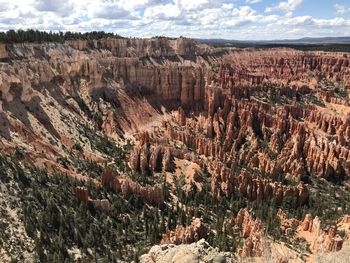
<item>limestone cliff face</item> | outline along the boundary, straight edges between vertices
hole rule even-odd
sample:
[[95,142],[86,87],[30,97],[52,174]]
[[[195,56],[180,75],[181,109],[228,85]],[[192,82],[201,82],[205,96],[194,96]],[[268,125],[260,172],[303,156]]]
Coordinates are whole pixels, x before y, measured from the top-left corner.
[[[125,54],[115,54],[107,49],[89,49],[89,52],[76,50],[67,45],[56,44],[38,45],[34,44],[22,45],[18,44],[10,47],[9,56],[22,59],[16,60],[16,65],[12,66],[5,64],[1,65],[7,69],[2,72],[3,84],[3,91],[8,99],[11,83],[17,83],[26,90],[30,90],[33,85],[42,85],[48,82],[58,81],[60,86],[67,90],[65,95],[74,96],[74,92],[81,92],[81,81],[86,79],[90,97],[96,88],[104,89],[108,88],[113,89],[119,86],[132,86],[131,91],[136,96],[138,92],[145,96],[150,95],[155,95],[161,100],[180,103],[188,107],[193,103],[200,103],[204,96],[204,87],[206,67],[201,63],[197,63],[195,55],[189,60],[179,57],[180,54],[163,54],[161,58],[156,60],[156,56],[149,55],[144,57],[141,53],[129,57]],[[15,72],[16,67],[19,73]],[[99,91],[95,91],[96,96]]]
[[[56,159],[67,155],[70,148],[79,142],[88,152],[92,152],[91,145],[85,143],[87,140],[86,133],[80,133],[83,127],[92,127],[115,139],[120,138],[124,133],[137,131],[142,126],[162,117],[159,109],[165,106],[168,110],[182,106],[187,109],[200,108],[204,99],[204,91],[207,75],[211,64],[217,63],[221,55],[214,53],[209,57],[213,49],[196,44],[193,40],[183,39],[176,40],[158,39],[143,40],[123,39],[105,39],[97,41],[75,41],[64,44],[47,43],[43,44],[17,44],[0,46],[0,58],[7,58],[0,64],[0,134],[4,141],[1,147],[4,152],[13,153],[18,144],[23,145],[28,163],[33,163],[51,171],[72,172],[57,164]],[[18,134],[18,142],[11,141],[12,132]]]
[[194,40],[186,38],[180,38],[172,40],[167,38],[137,39],[139,38],[103,38],[105,39],[93,40],[69,40],[65,43],[78,50],[97,49],[106,50],[111,51],[114,56],[119,57],[169,57],[178,55],[183,56],[209,54],[212,50],[212,48],[206,45],[196,43]]
[[83,187],[77,187],[75,190],[75,195],[76,199],[85,204],[87,204],[89,199],[89,195],[87,189]]
[[[179,124],[187,129],[171,133],[174,139],[181,140],[195,148],[197,153],[227,161],[250,166],[275,177],[281,172],[298,181],[308,173],[327,178],[340,178],[350,170],[348,150],[350,133],[346,116],[338,116],[313,106],[304,108],[296,105],[302,96],[309,94],[346,107],[346,98],[339,96],[339,87],[332,90],[322,88],[319,79],[324,78],[328,81],[342,80],[342,87],[349,88],[349,59],[346,54],[334,53],[301,52],[281,49],[274,51],[218,51],[188,39],[171,40],[162,38],[148,39],[110,39],[69,41],[65,44],[20,44],[1,46],[1,54],[12,61],[0,63],[0,84],[1,90],[0,117],[3,124],[0,128],[0,134],[8,142],[12,131],[20,133],[19,138],[32,154],[31,161],[38,159],[39,149],[46,148],[41,157],[52,161],[52,155],[63,154],[62,137],[75,143],[79,134],[74,134],[79,127],[69,119],[77,119],[82,123],[90,121],[110,137],[117,138],[124,132],[133,131],[159,118],[162,105],[169,110],[181,107],[184,111],[179,114]],[[261,93],[267,94],[270,100],[276,95],[292,99],[275,110],[270,103],[256,97]],[[197,123],[187,112],[203,113]],[[245,141],[253,142],[251,148],[241,148]],[[271,85],[284,85],[279,88],[271,89]],[[322,134],[315,133],[315,126]],[[10,152],[10,144],[5,147]]]
[[130,165],[133,170],[139,172],[144,175],[148,174],[150,172],[159,172],[163,171],[168,172],[172,172],[174,164],[173,159],[174,156],[172,152],[174,152],[172,148],[160,145],[155,145],[151,147],[145,144],[141,146],[136,146],[130,155]]
[[[310,248],[313,253],[324,253],[335,252],[341,250],[343,245],[344,239],[340,237],[337,233],[337,227],[333,226],[325,228],[322,227],[322,223],[318,216],[314,217],[310,214],[305,215],[304,221],[300,221],[294,218],[288,218],[283,210],[278,210],[277,216],[280,221],[280,225],[281,229],[287,233],[292,228],[296,228],[296,236],[304,239],[310,244]],[[338,226],[342,228],[347,225],[347,215],[338,220]]]
[[[322,228],[320,219],[316,216],[315,218],[309,214],[306,215],[304,220],[300,221],[293,218],[287,218],[286,214],[282,210],[278,210],[277,217],[280,223],[280,227],[287,233],[292,228],[296,228],[296,237],[304,239],[310,246],[311,251],[316,254],[321,253],[319,254],[334,252],[342,250],[343,240],[337,233],[336,227],[330,227],[326,229]],[[272,249],[273,246],[269,237],[265,235],[265,224],[258,218],[254,218],[251,212],[247,209],[241,209],[231,221],[232,227],[241,229],[244,241],[241,247],[238,251],[238,255],[243,258],[250,257],[262,257],[264,252],[268,252],[266,250]],[[345,224],[347,220],[343,218],[339,220],[339,224]],[[272,255],[275,253],[271,250]]]

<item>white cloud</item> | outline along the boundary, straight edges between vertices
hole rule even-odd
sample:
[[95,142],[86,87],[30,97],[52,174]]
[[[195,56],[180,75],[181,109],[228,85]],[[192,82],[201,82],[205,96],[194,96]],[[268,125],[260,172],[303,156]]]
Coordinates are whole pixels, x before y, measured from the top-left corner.
[[62,16],[67,16],[73,12],[73,5],[71,1],[65,1],[67,2],[62,1],[52,0],[37,0],[34,5],[34,6],[38,11],[42,11],[53,12]]
[[197,11],[209,8],[215,8],[222,5],[221,1],[217,0],[175,0],[176,5],[180,7],[180,9],[183,9],[188,11],[192,10],[196,10]]
[[[256,10],[251,4],[265,1],[253,0],[150,0],[70,0],[63,1],[43,0],[0,0],[0,30],[27,28],[35,28],[45,30],[61,30],[82,31],[101,30],[118,33],[125,36],[149,37],[156,35],[178,36],[182,35],[190,37],[242,39],[261,39],[294,38],[309,36],[323,36],[350,35],[350,19],[335,17],[329,19],[317,18],[310,16],[295,16],[294,12],[301,4],[303,0],[280,0],[275,6],[266,6],[265,12]],[[339,15],[345,9],[337,6]]]
[[288,1],[279,2],[277,5],[268,7],[265,9],[265,13],[269,13],[275,11],[275,10],[279,10],[286,13],[288,17],[289,16],[296,10],[296,9],[301,3],[302,5],[303,0],[286,0]]
[[6,0],[0,0],[0,12],[4,12],[8,10],[10,7],[10,2]]
[[334,7],[336,11],[336,13],[341,14],[342,14],[346,13],[350,11],[350,8],[346,7],[345,5],[335,4]]
[[90,13],[92,15],[90,16],[96,18],[113,19],[123,19],[127,18],[131,19],[134,18],[131,13],[131,12],[125,9],[117,4],[110,4],[106,5],[101,5],[99,6]]
[[289,0],[285,2],[280,2],[277,7],[281,10],[286,12],[290,12],[295,10],[303,1],[304,0]]
[[262,2],[262,0],[246,0],[246,3],[250,4],[254,4]]
[[177,5],[171,4],[165,4],[167,5],[162,5],[151,7],[146,9],[144,13],[144,18],[149,19],[159,19],[164,20],[173,19],[181,16],[181,11]]
[[132,10],[136,8],[143,8],[153,6],[159,4],[163,4],[161,3],[165,1],[159,0],[119,0],[119,5],[124,7],[124,8],[128,10]]
[[244,17],[251,17],[256,15],[256,11],[250,7],[248,6],[242,6],[244,7],[236,8],[233,10],[233,16]]
[[[123,5],[123,1],[106,0],[102,1],[98,0],[85,0],[85,2],[81,1],[76,1],[76,8],[80,11],[75,13],[84,16],[88,16],[89,18],[93,18],[112,19],[110,20],[119,19],[136,19],[139,14],[132,9],[142,2],[139,0],[132,6]],[[131,2],[133,1],[128,1]]]
[[292,26],[302,26],[311,25],[315,23],[314,19],[310,16],[299,16],[297,17],[293,17],[279,21],[278,23],[279,25]]
[[222,20],[221,21],[221,27],[231,28],[234,27],[241,27],[257,21],[259,17],[257,15],[255,10],[248,6],[244,6],[239,8],[234,8],[232,11],[232,16],[226,19]]
[[328,19],[313,19],[314,23],[318,26],[325,28],[332,28],[336,29],[338,28],[342,29],[344,26],[344,31],[347,32],[347,36],[350,33],[348,29],[349,29],[350,25],[350,21],[340,17],[334,17],[336,18]]
[[269,13],[273,12],[273,8],[271,7],[266,7],[265,11],[263,12],[268,13]]

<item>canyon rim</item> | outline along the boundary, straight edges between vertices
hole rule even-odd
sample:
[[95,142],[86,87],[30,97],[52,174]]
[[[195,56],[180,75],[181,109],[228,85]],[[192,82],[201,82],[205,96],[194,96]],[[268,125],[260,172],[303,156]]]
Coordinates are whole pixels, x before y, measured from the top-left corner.
[[[316,17],[304,0],[271,1],[181,1],[88,1],[88,5],[66,1],[61,6],[53,1],[31,0],[22,7],[0,1],[0,262],[140,262],[144,263],[249,262],[350,262],[350,36],[348,29],[350,8],[340,0],[334,6],[336,16],[331,19],[326,5],[321,4]],[[239,34],[250,40],[233,40],[227,35]],[[289,30],[293,24],[296,37],[292,39]]]

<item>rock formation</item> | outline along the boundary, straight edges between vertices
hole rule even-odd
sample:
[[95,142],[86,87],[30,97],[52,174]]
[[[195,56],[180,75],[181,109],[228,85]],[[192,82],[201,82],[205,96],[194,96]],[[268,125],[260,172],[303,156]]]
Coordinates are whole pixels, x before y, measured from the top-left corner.
[[337,224],[339,226],[348,230],[350,230],[350,215],[344,215],[344,216],[338,219]]
[[333,252],[338,251],[342,248],[343,240],[337,233],[336,227],[330,227],[325,230],[321,228],[321,221],[317,215],[314,219],[311,214],[307,214],[304,220],[298,229],[298,236],[304,237],[310,244],[311,250],[321,253]]
[[158,184],[153,186],[146,186],[144,187],[137,183],[131,180],[130,178],[125,177],[123,178],[116,178],[115,182],[117,191],[120,190],[122,194],[126,196],[130,196],[132,194],[136,194],[140,195],[141,199],[152,204],[157,205],[161,205],[164,203],[164,199],[162,187]]
[[[96,40],[72,40],[65,43],[23,44],[0,45],[0,149],[3,154],[16,155],[23,165],[36,166],[49,172],[61,172],[82,180],[90,180],[99,187],[91,168],[84,171],[80,167],[92,160],[101,169],[101,163],[113,164],[113,144],[105,140],[105,135],[119,143],[128,138],[135,140],[135,147],[127,158],[132,171],[151,177],[154,172],[171,176],[186,169],[180,165],[196,165],[196,183],[204,185],[209,182],[208,193],[219,199],[243,196],[248,201],[275,199],[278,205],[289,199],[295,199],[295,206],[312,205],[309,201],[313,180],[324,179],[331,181],[342,181],[350,171],[350,100],[348,92],[350,88],[350,59],[347,53],[305,52],[288,49],[258,50],[216,49],[185,38],[173,40],[162,38],[142,39],[107,38]],[[302,223],[295,219],[288,219],[281,210],[277,215],[284,231],[298,226],[297,234],[306,239],[313,251],[333,251],[342,248],[342,241],[336,234],[336,228],[322,229],[318,217],[307,216]],[[162,206],[164,202],[163,190],[160,185],[142,185],[123,174],[104,171],[101,175],[101,186],[127,197],[135,194],[149,205]],[[239,254],[244,257],[262,256],[264,228],[261,221],[254,218],[248,210],[241,210],[232,222],[243,229],[244,242]],[[163,235],[163,242],[178,243],[195,242],[209,233],[203,223],[195,219],[191,226],[178,228]],[[85,188],[76,188],[74,194],[80,202],[93,205],[96,209],[108,212],[109,200],[91,200]],[[178,247],[167,245],[166,250],[174,248],[178,254]],[[346,226],[348,220],[345,216],[340,223]]]
[[76,187],[75,190],[75,196],[77,200],[84,203],[85,204],[91,203],[95,209],[105,213],[109,212],[110,208],[110,204],[108,199],[93,199],[89,198],[89,194],[87,189],[84,187]]
[[144,175],[148,174],[149,171],[158,172],[162,171],[171,172],[173,165],[173,156],[170,149],[167,147],[159,145],[155,145],[152,147],[146,145],[148,144],[144,144],[141,146],[136,146],[130,155],[130,160],[129,160],[131,168],[135,171],[139,172]]
[[195,218],[189,226],[185,227],[181,226],[177,226],[175,230],[174,231],[170,231],[164,234],[163,235],[161,242],[161,244],[177,244],[175,245],[184,244],[188,244],[199,241],[200,239],[204,238],[204,239],[208,237],[210,233],[210,232],[209,228],[204,224],[203,224],[199,218]]
[[181,263],[186,262],[190,263],[203,262],[203,263],[220,262],[232,263],[236,262],[235,256],[231,253],[227,252],[221,252],[216,248],[211,247],[204,239],[203,239],[191,244],[183,244],[179,245],[169,244],[157,245],[152,247],[147,254],[142,255],[140,258],[140,263],[166,263],[170,262],[175,263]]
[[[0,78],[1,91],[0,118],[2,122],[0,133],[10,145],[2,146],[4,151],[12,151],[14,144],[8,140],[12,131],[18,132],[21,141],[26,148],[28,162],[35,162],[39,165],[56,161],[54,156],[65,156],[65,148],[59,144],[62,137],[75,141],[80,137],[76,132],[88,119],[106,134],[114,138],[125,132],[133,131],[159,118],[159,107],[164,105],[167,110],[179,109],[176,119],[182,128],[177,131],[168,131],[172,139],[182,141],[198,154],[217,158],[223,161],[251,167],[276,178],[282,173],[296,181],[304,180],[308,174],[331,179],[338,179],[350,172],[350,158],[348,151],[350,133],[346,114],[335,114],[327,108],[323,109],[309,101],[303,102],[303,97],[318,100],[326,97],[337,98],[332,103],[346,107],[347,97],[341,91],[349,87],[349,59],[346,54],[337,53],[305,52],[283,49],[272,51],[255,51],[217,50],[184,38],[173,40],[160,38],[140,39],[107,38],[98,40],[73,40],[63,44],[27,44],[1,45],[1,57],[11,57],[11,63],[2,63]],[[324,80],[339,83],[333,89],[325,88]],[[51,169],[62,169],[59,164]],[[248,142],[254,147],[245,147]],[[28,110],[33,118],[27,116]],[[47,161],[39,164],[43,158]],[[144,157],[143,166],[147,163]]]
[[212,48],[206,45],[196,43],[194,40],[186,38],[179,38],[175,40],[171,40],[166,38],[138,39],[134,38],[103,38],[105,39],[91,40],[69,40],[65,43],[76,49],[83,51],[89,49],[101,49],[110,51],[114,56],[119,57],[170,57],[178,55],[183,56],[187,56],[195,54],[198,55],[203,55],[212,51]]
[[250,201],[268,199],[274,198],[277,203],[281,203],[285,198],[295,198],[300,205],[304,204],[308,201],[309,193],[307,187],[301,182],[297,187],[291,186],[285,186],[279,183],[253,175],[244,170],[237,176],[232,173],[232,169],[227,168],[223,163],[213,162],[209,168],[212,175],[211,185],[213,194],[218,197],[223,194],[228,197],[235,193],[239,192]]
[[82,187],[77,187],[75,190],[75,196],[77,200],[85,204],[87,204],[89,200],[89,196],[88,191],[86,188]]
[[156,205],[162,205],[164,202],[163,190],[161,186],[157,184],[153,186],[142,186],[138,183],[133,181],[133,180],[126,176],[115,176],[111,171],[105,170],[101,175],[101,182],[102,186],[112,189],[117,192],[119,192],[126,196],[130,196],[131,194],[135,194],[140,196],[143,201]]
[[[273,109],[269,105],[251,97],[247,100],[227,99],[221,102],[211,102],[214,98],[210,99],[208,108],[211,112],[206,120],[198,122],[194,119],[184,121],[181,111],[176,114],[178,123],[190,123],[184,129],[175,131],[169,127],[168,136],[175,140],[178,140],[195,149],[197,153],[220,160],[228,164],[249,166],[273,177],[278,177],[280,173],[285,173],[286,177],[298,181],[304,179],[306,174],[310,173],[320,177],[329,178],[341,178],[349,169],[349,157],[347,148],[349,144],[349,135],[346,119],[334,116],[310,109],[304,110],[300,108],[291,106],[282,106],[274,116],[269,113]],[[329,136],[317,136],[312,128],[316,125],[324,133]],[[248,148],[244,147],[247,140],[252,145]],[[215,104],[216,112],[212,109]],[[342,142],[337,143],[337,139]]]
[[238,251],[238,255],[243,258],[250,257],[261,257],[264,250],[264,227],[262,221],[259,219],[254,219],[250,213],[247,209],[241,209],[231,223],[233,227],[239,227],[242,229],[243,239],[244,237],[243,246]]
[[0,44],[0,59],[4,59],[8,57],[8,53],[6,47],[6,45],[1,43]]
[[277,217],[280,221],[280,226],[282,230],[286,233],[292,229],[292,228],[296,228],[300,226],[302,223],[302,222],[294,218],[288,218],[285,212],[281,209],[280,208],[277,214]]

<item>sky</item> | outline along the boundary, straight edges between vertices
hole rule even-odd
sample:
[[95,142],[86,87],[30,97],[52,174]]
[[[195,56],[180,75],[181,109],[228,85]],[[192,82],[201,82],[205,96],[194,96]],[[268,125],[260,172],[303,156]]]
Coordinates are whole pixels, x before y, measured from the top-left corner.
[[350,36],[350,0],[0,0],[0,31],[12,29],[26,29],[30,28],[49,31],[76,31],[85,32],[93,30],[111,32],[127,37],[145,37],[160,36],[177,37],[181,36],[197,38],[218,38],[244,40],[258,40],[291,39],[306,37]]

